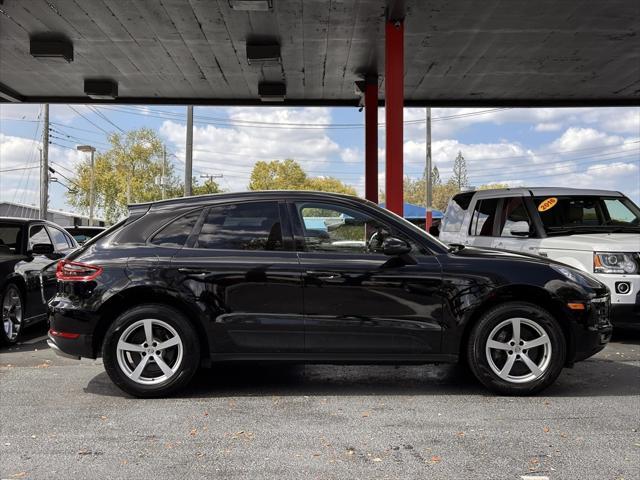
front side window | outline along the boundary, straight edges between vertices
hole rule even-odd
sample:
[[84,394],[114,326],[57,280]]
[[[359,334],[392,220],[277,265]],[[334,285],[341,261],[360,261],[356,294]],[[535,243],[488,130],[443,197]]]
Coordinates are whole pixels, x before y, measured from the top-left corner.
[[460,194],[455,196],[450,200],[445,213],[444,226],[443,230],[446,232],[456,233],[460,231],[462,227],[466,213],[473,195],[473,193],[469,193],[465,194]]
[[498,199],[487,199],[485,200],[479,200],[476,204],[473,215],[469,233],[470,235],[479,236],[493,236],[493,229],[495,220],[497,204],[498,204]]
[[44,225],[36,225],[31,227],[29,231],[29,235],[28,250],[31,250],[35,244],[46,244],[53,245]]
[[263,250],[272,251],[283,250],[282,226],[277,202],[252,202],[240,204],[230,204],[210,207],[195,245],[196,248],[231,250]]
[[316,252],[361,253],[380,253],[384,239],[392,235],[407,240],[406,238],[387,225],[383,223],[364,212],[345,207],[320,203],[303,203],[297,205],[300,218],[302,222],[306,250]]
[[69,249],[69,245],[66,236],[59,230],[53,227],[49,227],[49,231],[55,250],[58,251]]
[[526,206],[522,197],[512,197],[510,198],[505,198],[503,202],[503,208],[501,214],[500,236],[505,237],[524,236],[522,235],[532,231],[532,224]]
[[151,242],[156,245],[170,247],[183,247],[201,214],[201,209],[191,212],[172,221],[158,232],[152,239]]

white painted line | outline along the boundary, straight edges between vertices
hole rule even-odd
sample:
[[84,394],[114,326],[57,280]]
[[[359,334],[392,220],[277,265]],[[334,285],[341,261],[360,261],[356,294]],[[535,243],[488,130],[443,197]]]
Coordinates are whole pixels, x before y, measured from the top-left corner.
[[521,478],[523,480],[549,480],[549,478],[548,476],[530,475],[525,475],[521,476]]

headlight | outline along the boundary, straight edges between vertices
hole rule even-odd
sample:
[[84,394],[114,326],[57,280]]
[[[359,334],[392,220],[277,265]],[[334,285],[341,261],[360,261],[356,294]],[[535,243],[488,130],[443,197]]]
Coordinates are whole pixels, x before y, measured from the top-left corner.
[[568,279],[582,286],[586,287],[595,288],[600,286],[601,282],[587,273],[578,270],[567,266],[551,264],[550,266],[556,271],[564,276]]
[[633,254],[627,253],[617,253],[605,252],[607,253],[596,252],[594,255],[594,273],[619,274],[634,274],[638,272],[638,263],[634,258]]

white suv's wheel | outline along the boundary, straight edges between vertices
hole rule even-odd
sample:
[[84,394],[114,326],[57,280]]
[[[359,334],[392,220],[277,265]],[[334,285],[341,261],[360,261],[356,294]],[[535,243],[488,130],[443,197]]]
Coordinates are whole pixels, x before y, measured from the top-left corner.
[[149,304],[133,308],[120,315],[106,332],[103,347],[103,359],[106,370],[113,382],[123,390],[135,396],[144,397],[155,397],[166,396],[187,384],[199,366],[200,358],[199,343],[193,328],[184,315],[174,309],[164,305]]
[[566,352],[565,341],[562,331],[556,320],[545,310],[532,304],[517,302],[510,302],[498,306],[485,313],[474,327],[471,333],[468,346],[468,361],[475,376],[485,385],[495,391],[505,394],[532,394],[544,389],[556,379],[564,365]]

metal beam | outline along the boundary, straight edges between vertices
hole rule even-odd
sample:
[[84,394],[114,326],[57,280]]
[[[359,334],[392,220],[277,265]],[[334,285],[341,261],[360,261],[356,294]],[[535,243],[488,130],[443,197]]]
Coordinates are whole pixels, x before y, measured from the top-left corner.
[[11,102],[23,102],[25,98],[24,96],[13,90],[0,82],[0,98],[6,101]]
[[364,101],[365,117],[365,198],[377,204],[378,202],[378,76],[373,77],[368,77],[365,81]]
[[386,135],[386,169],[385,182],[386,208],[399,215],[403,216],[403,118],[404,96],[404,25],[402,20],[388,20],[385,25],[385,111],[386,123],[385,127]]

